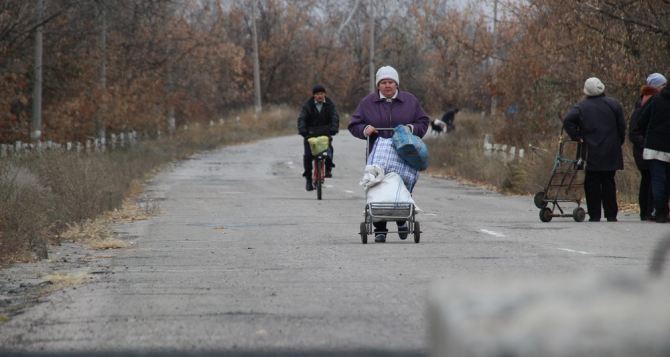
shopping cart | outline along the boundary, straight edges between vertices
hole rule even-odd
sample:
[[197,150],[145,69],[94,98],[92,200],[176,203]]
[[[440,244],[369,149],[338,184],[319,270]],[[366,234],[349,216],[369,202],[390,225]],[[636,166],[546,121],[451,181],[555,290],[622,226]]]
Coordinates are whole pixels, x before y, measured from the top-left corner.
[[[394,221],[406,221],[408,225],[409,231],[413,235],[415,244],[420,242],[420,223],[415,218],[416,212],[416,208],[414,204],[410,202],[368,202],[365,207],[364,216],[364,220],[360,225],[360,229],[359,233],[363,244],[367,244],[367,239],[368,235],[374,234],[373,222],[378,222],[385,221],[389,222]],[[368,137],[366,143],[366,162],[372,148],[370,146],[370,138]],[[377,128],[377,131],[393,131],[393,128]],[[386,233],[397,233],[397,231],[389,231]]]
[[[562,133],[559,140],[559,149],[556,155],[550,178],[543,191],[537,192],[534,197],[534,203],[540,210],[539,215],[541,222],[547,222],[551,221],[553,217],[571,217],[577,222],[583,222],[587,213],[581,206],[583,195],[584,173],[587,163],[587,157],[586,146],[580,141],[563,140],[564,137]],[[573,209],[571,213],[566,213],[566,210],[560,205],[564,203],[576,203],[577,207]]]

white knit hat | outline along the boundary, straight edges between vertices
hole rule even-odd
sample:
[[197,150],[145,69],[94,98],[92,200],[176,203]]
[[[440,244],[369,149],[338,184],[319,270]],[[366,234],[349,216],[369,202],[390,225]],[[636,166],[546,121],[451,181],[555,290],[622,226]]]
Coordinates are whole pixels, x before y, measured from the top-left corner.
[[589,78],[585,81],[584,86],[583,92],[588,96],[597,96],[603,94],[605,89],[605,85],[597,78],[596,77],[593,77]]
[[648,76],[646,80],[647,84],[648,85],[655,88],[661,88],[665,85],[666,85],[667,81],[666,77],[659,73],[653,73]]
[[399,85],[399,76],[397,72],[393,67],[389,66],[383,66],[378,69],[376,73],[376,86],[378,86],[380,81],[384,80],[385,79],[390,79],[396,82],[397,85]]

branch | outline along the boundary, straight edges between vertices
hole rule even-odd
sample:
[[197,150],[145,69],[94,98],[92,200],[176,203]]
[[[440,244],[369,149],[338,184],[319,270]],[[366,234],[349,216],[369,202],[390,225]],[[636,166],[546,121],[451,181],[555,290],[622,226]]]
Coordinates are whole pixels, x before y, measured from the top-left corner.
[[670,35],[670,31],[668,29],[664,29],[649,23],[630,17],[625,14],[619,16],[607,10],[602,7],[597,6],[587,2],[588,3],[581,4],[581,6],[599,13],[608,17],[612,19],[618,20],[628,24],[632,24],[652,31],[658,34],[666,35]]
[[340,26],[337,31],[337,36],[338,38],[341,32],[346,26],[349,22],[353,16],[358,7],[360,1],[358,0],[356,0],[356,1],[350,13],[346,19]]

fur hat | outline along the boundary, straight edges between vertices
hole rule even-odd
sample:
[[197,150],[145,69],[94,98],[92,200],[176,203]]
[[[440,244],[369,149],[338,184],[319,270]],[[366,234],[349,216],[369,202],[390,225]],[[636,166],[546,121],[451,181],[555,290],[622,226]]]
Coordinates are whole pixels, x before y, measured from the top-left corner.
[[646,80],[647,84],[648,85],[655,88],[661,88],[665,85],[666,85],[667,81],[666,77],[659,73],[653,73],[648,76]]
[[605,86],[599,79],[595,77],[590,77],[592,78],[589,78],[585,81],[584,86],[583,92],[588,96],[598,96],[604,93],[605,87]]
[[399,87],[399,76],[397,72],[393,67],[389,66],[383,66],[378,69],[376,73],[376,86],[378,86],[380,81],[384,80],[385,79],[390,79],[396,82],[396,83]]

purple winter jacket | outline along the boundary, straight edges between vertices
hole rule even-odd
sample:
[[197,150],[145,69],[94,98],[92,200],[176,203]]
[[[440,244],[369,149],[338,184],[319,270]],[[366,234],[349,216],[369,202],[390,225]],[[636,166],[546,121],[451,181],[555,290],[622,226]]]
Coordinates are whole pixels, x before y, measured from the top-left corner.
[[[398,91],[398,95],[391,102],[387,102],[386,99],[380,99],[379,91],[376,91],[366,96],[359,104],[351,119],[348,128],[352,135],[365,140],[366,138],[363,132],[367,125],[371,125],[377,128],[392,128],[398,125],[413,124],[413,134],[417,136],[422,137],[426,134],[429,122],[429,118],[424,111],[416,97],[410,93],[405,91]],[[379,132],[377,136],[388,138],[394,135],[392,131]],[[376,140],[374,136],[370,139]]]

